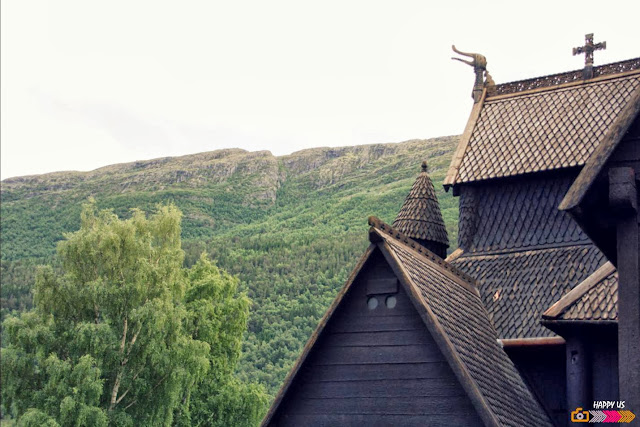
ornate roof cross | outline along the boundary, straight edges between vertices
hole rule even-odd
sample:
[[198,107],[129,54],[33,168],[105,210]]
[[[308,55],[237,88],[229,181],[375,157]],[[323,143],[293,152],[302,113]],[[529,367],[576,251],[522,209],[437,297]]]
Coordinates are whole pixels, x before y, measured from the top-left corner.
[[583,71],[583,75],[584,79],[589,79],[593,77],[593,54],[595,50],[602,50],[606,49],[606,42],[600,42],[596,44],[593,43],[593,38],[594,34],[590,33],[585,35],[585,45],[577,48],[573,48],[573,56],[585,53],[585,67]]

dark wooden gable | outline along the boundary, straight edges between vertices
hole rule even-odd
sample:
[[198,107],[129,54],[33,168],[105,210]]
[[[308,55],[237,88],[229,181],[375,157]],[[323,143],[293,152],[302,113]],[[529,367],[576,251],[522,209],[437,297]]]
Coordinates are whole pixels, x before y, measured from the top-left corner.
[[[261,425],[356,425],[478,425],[519,427],[528,423],[539,426],[551,426],[548,417],[533,397],[500,345],[472,279],[397,230],[374,217],[369,217],[369,239],[371,244],[312,335],[286,379]],[[380,365],[396,365],[384,369]]]
[[269,425],[278,426],[347,425],[414,425],[418,426],[484,425],[469,398],[424,323],[406,292],[379,249],[375,249],[331,317],[294,379]]

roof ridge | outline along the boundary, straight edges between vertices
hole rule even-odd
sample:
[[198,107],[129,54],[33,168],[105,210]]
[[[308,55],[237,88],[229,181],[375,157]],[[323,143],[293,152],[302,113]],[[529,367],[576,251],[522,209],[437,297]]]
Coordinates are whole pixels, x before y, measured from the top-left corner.
[[633,79],[637,78],[640,73],[640,67],[637,69],[623,72],[618,74],[602,75],[586,80],[576,80],[565,82],[560,82],[550,85],[527,88],[513,92],[487,95],[486,103],[492,104],[502,102],[510,102],[515,99],[520,98],[527,98],[539,96],[545,96],[546,93],[551,92],[555,93],[574,90],[577,87],[585,87],[610,84],[613,81]]
[[[583,69],[568,71],[548,75],[498,84],[488,92],[488,97],[500,95],[511,94],[533,89],[558,85],[582,80],[586,82],[593,79],[583,80]],[[593,78],[618,74],[629,71],[640,69],[640,57],[634,58],[602,65],[593,68]]]
[[510,248],[485,250],[465,251],[462,256],[466,258],[477,257],[481,257],[502,255],[531,252],[564,249],[570,247],[586,246],[585,247],[593,246],[593,242],[586,240],[579,240],[577,241],[570,241],[566,242],[541,244],[528,246],[521,246]]
[[373,244],[377,241],[372,235],[372,233],[376,234],[376,230],[382,232],[388,235],[411,251],[412,250],[424,258],[437,264],[456,276],[463,279],[473,285],[477,292],[477,287],[475,279],[447,262],[397,229],[386,223],[374,216],[369,216],[368,223],[371,227],[369,234],[369,239]]

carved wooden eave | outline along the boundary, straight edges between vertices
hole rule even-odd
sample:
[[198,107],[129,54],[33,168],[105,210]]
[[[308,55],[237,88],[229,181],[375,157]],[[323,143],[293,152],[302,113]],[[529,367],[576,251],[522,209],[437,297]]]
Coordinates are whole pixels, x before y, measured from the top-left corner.
[[483,106],[485,100],[487,96],[487,90],[483,91],[480,101],[474,104],[464,131],[461,137],[453,157],[447,174],[444,180],[443,185],[447,192],[456,182],[458,175],[459,169],[463,159],[477,121]]
[[[511,94],[531,90],[547,87],[555,87],[568,83],[581,82],[583,79],[583,69],[566,72],[553,74],[545,76],[499,84],[495,86],[492,96]],[[603,65],[594,68],[593,78],[618,75],[637,70],[640,70],[640,57],[627,60]]]

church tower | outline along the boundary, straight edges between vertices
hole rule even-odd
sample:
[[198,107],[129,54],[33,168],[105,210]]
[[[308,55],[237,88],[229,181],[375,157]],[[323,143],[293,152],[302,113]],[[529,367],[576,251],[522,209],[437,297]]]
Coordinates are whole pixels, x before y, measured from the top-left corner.
[[449,245],[447,233],[433,184],[427,172],[427,162],[422,162],[422,171],[418,176],[409,193],[393,224],[394,227],[435,254],[444,259]]

